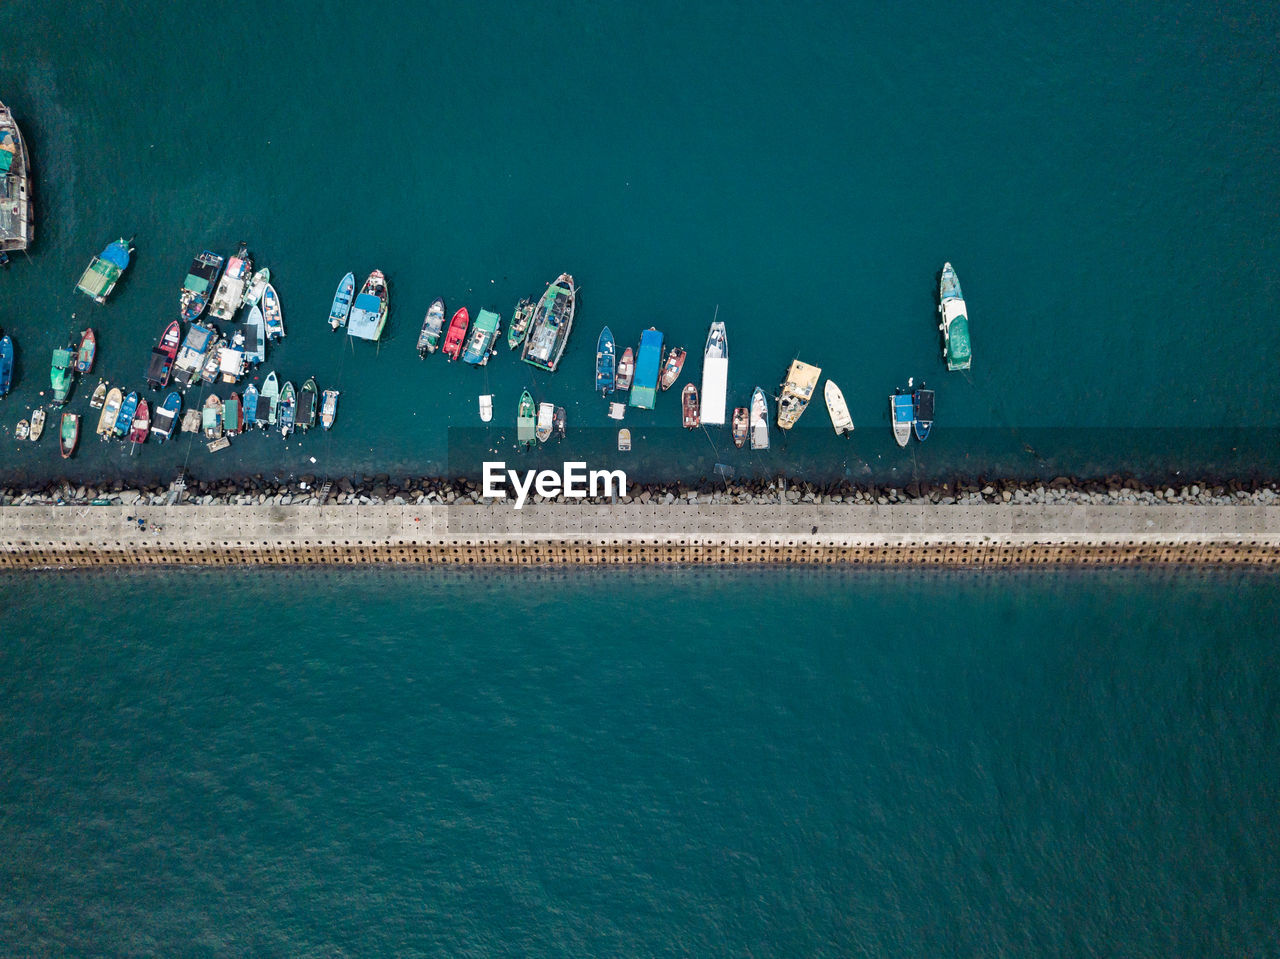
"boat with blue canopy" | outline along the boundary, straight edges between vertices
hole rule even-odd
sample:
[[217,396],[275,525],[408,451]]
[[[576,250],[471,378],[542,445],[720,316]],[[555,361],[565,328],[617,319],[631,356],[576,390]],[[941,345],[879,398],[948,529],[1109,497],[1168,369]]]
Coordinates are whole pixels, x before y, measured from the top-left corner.
[[388,292],[384,274],[379,270],[374,270],[366,280],[352,306],[347,326],[348,335],[374,342],[379,340],[385,327],[388,313]]
[[661,371],[661,362],[663,343],[663,334],[652,327],[641,333],[639,353],[636,363],[634,378],[630,394],[629,405],[635,408],[652,410],[655,405],[658,382]]
[[128,241],[120,238],[107,246],[90,264],[84,272],[77,285],[77,290],[89,296],[97,303],[104,304],[125,270],[129,266],[131,254],[133,250]]

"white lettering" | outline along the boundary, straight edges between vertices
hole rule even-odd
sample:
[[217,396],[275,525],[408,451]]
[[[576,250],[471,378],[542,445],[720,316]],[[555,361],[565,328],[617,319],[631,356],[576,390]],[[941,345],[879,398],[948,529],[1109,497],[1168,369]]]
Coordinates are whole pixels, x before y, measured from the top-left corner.
[[[592,470],[589,477],[591,497],[616,495],[621,496],[626,496],[626,473],[621,470],[608,471],[602,470]],[[603,481],[603,492],[597,492],[599,481]],[[619,489],[614,494],[613,487],[615,478]]]
[[513,470],[507,470],[508,474],[511,480],[512,485],[516,492],[516,496],[515,509],[520,510],[527,499],[529,491],[535,480],[535,471],[528,471],[524,474],[525,482],[522,486],[519,480],[519,474]]
[[585,485],[586,479],[586,462],[565,462],[564,467],[564,495],[569,498],[585,498],[587,494]]
[[504,489],[497,484],[505,482],[505,462],[492,462],[486,461],[483,465],[483,496],[487,498],[502,499],[507,495]]
[[538,472],[536,483],[536,490],[539,495],[548,498],[553,498],[559,494],[561,486],[561,477],[555,471],[547,470]]

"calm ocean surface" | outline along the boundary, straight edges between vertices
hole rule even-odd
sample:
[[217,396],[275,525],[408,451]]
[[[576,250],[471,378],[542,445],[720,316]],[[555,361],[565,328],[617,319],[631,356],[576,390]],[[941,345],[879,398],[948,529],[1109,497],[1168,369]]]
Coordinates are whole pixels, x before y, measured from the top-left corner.
[[[606,404],[591,392],[596,335],[608,323],[623,347],[653,324],[692,353],[686,375],[700,376],[700,351],[716,306],[730,333],[730,403],[745,404],[756,384],[773,392],[793,355],[820,365],[844,388],[858,433],[838,443],[820,406],[768,457],[733,450],[726,430],[681,433],[677,396],[665,393],[653,413],[628,412],[636,478],[697,478],[722,461],[743,474],[899,479],[943,473],[1280,472],[1276,386],[1280,167],[1280,7],[1251,3],[1156,5],[991,3],[962,14],[938,2],[884,10],[870,4],[462,4],[225,2],[205,11],[154,0],[117,7],[66,0],[9,0],[0,6],[0,93],[28,132],[38,173],[40,232],[30,259],[0,273],[0,324],[19,341],[18,385],[0,412],[0,478],[172,477],[184,464],[194,475],[439,474],[448,470],[448,427],[479,427],[477,395],[496,394],[490,448],[510,452],[520,389],[568,408],[570,428],[607,427]],[[66,465],[51,440],[23,447],[3,439],[48,386],[50,350],[90,322],[100,331],[100,373],[125,388],[141,388],[148,352],[170,318],[191,257],[206,247],[229,254],[242,238],[277,280],[289,335],[263,368],[343,389],[338,429],[289,441],[254,434],[217,455],[188,440],[138,453],[90,438]],[[485,372],[416,357],[413,343],[430,300],[509,311],[565,269],[582,285],[580,317],[559,374],[536,374],[504,349]],[[324,320],[339,277],[380,267],[390,277],[393,316],[380,350],[330,333]],[[945,259],[956,264],[971,308],[975,359],[971,374],[945,374],[934,324],[935,277]],[[889,436],[886,395],[912,377],[939,390],[935,437],[902,453]],[[89,258],[119,234],[137,235],[137,263],[104,309],[72,289]],[[598,458],[606,439],[588,433],[571,450]],[[96,376],[79,387],[71,408],[84,411]]]
[[[99,575],[17,575],[0,579],[0,953],[5,955],[552,956],[1272,956],[1280,954],[1280,788],[1275,749],[1280,711],[1279,595],[1271,578],[1101,571],[1052,574],[707,570],[472,573],[182,571]],[[143,594],[146,617],[121,600]]]

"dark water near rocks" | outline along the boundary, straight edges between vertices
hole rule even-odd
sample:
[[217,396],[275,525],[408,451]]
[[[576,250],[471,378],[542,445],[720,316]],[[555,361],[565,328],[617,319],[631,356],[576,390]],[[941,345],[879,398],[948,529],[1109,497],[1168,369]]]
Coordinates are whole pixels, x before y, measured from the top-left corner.
[[[478,428],[477,395],[495,393],[495,421],[484,448],[511,453],[519,390],[567,407],[571,429],[599,428],[546,455],[603,459],[616,429],[591,387],[596,334],[607,323],[625,346],[652,324],[697,356],[716,306],[730,333],[730,403],[745,403],[756,384],[773,391],[793,355],[821,365],[842,386],[858,428],[852,441],[837,441],[820,406],[769,457],[731,449],[727,430],[681,433],[677,396],[665,393],[653,413],[628,412],[637,479],[697,479],[721,461],[741,475],[897,480],[935,475],[1100,475],[1125,471],[1276,474],[1276,379],[1280,180],[1280,13],[1247,3],[1154,7],[990,5],[979,12],[917,4],[892,14],[845,4],[535,6],[517,14],[503,4],[325,7],[300,2],[219,4],[215,16],[152,0],[116,9],[56,0],[12,0],[0,7],[0,93],[28,131],[38,172],[40,231],[32,256],[0,274],[0,324],[19,341],[19,378],[0,415],[0,478],[13,479],[243,475],[433,475],[470,469],[472,450],[449,448],[448,428]],[[140,388],[149,349],[172,315],[190,258],[204,247],[229,253],[242,238],[277,279],[289,335],[266,365],[299,384],[309,375],[344,391],[338,429],[289,441],[255,434],[218,455],[189,440],[137,453],[90,439],[67,465],[50,439],[26,447],[3,439],[47,389],[49,352],[89,322],[100,332],[100,374],[127,388]],[[502,352],[484,372],[414,355],[415,338],[429,301],[509,310],[567,268],[583,287],[580,318],[560,373],[547,377]],[[381,349],[330,334],[324,320],[339,276],[380,267],[390,276],[393,315]],[[956,263],[971,307],[976,364],[969,375],[943,372],[933,312],[935,276],[945,259]],[[886,395],[912,377],[938,389],[938,425],[929,443],[901,453],[889,437]],[[137,235],[137,262],[106,309],[72,291],[88,258],[120,233]],[[95,378],[79,387],[71,409],[84,410]],[[359,36],[357,24],[382,24],[375,41]]]
[[[1280,659],[1273,636],[1280,600],[1273,577],[1120,571],[983,573],[700,570],[543,572],[237,571],[5,576],[0,582],[0,951],[7,955],[250,955],[1265,956],[1280,952],[1280,785],[1274,749],[1280,726]],[[143,593],[149,616],[121,599]]]

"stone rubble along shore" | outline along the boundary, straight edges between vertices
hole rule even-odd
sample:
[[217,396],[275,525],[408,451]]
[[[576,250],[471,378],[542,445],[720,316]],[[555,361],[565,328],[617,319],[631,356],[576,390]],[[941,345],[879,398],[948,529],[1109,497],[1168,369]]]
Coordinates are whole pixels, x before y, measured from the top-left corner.
[[[958,504],[1066,505],[1070,504],[1144,506],[1167,504],[1216,506],[1231,505],[1280,505],[1280,484],[1238,481],[1151,485],[1114,475],[1103,480],[1082,480],[1060,477],[1048,483],[1007,481],[938,483],[911,483],[904,487],[844,484],[819,485],[782,480],[729,484],[633,484],[619,503],[709,505],[790,503],[827,505]],[[467,505],[510,502],[482,498],[478,484],[467,481],[405,478],[395,484],[386,474],[357,481],[342,479],[332,481],[324,502],[330,505]],[[177,502],[182,505],[320,505],[319,491],[327,481],[310,476],[284,482],[255,477],[232,481],[190,481]],[[166,505],[171,491],[161,486],[129,487],[118,481],[112,484],[91,486],[55,483],[39,489],[0,489],[0,506],[55,505]],[[612,501],[606,498],[567,499],[562,495],[550,500],[532,494],[527,502],[604,504]]]

